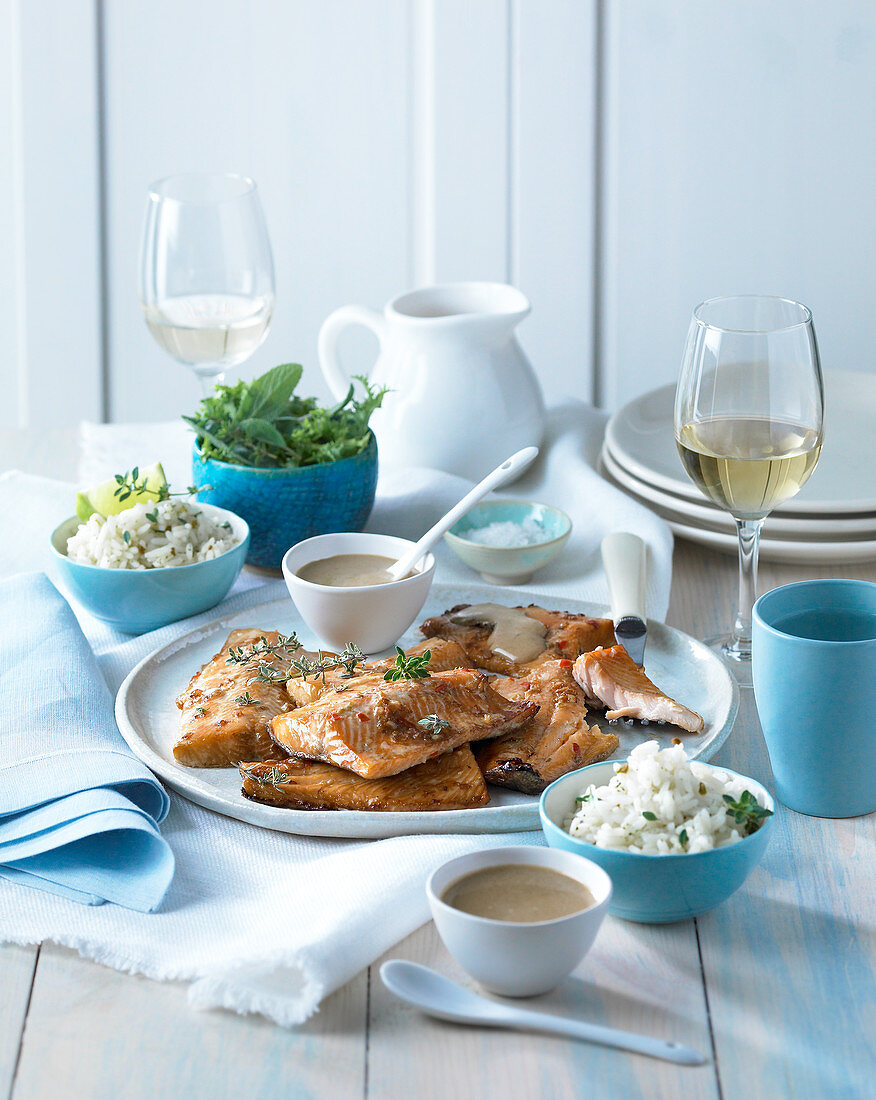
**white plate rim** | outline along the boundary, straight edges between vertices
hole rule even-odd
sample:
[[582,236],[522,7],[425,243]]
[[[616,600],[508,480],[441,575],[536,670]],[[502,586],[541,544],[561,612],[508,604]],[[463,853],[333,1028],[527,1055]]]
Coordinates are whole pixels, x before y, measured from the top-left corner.
[[[682,468],[679,459],[679,475],[675,477],[655,469],[640,457],[633,454],[624,446],[624,439],[642,435],[629,425],[624,429],[624,422],[645,403],[665,400],[669,405],[669,419],[653,430],[660,434],[673,434],[672,409],[676,384],[670,383],[638,396],[628,402],[611,416],[606,426],[605,439],[616,461],[637,477],[669,492],[697,501],[702,496],[690,480],[682,476]],[[777,513],[799,515],[812,518],[824,515],[856,515],[876,513],[876,497],[841,502],[826,500],[808,500],[799,496],[776,508]],[[867,385],[876,386],[876,375],[866,372],[837,369],[825,372],[826,405],[828,417],[832,419],[830,384],[836,378],[836,387],[860,385],[862,379]],[[828,429],[826,435],[828,447],[832,437]]]
[[[766,518],[763,537],[776,541],[814,541],[812,536],[829,535],[828,541],[841,543],[876,539],[876,514],[866,518],[835,516],[819,519],[773,514]],[[729,515],[703,498],[695,502],[667,492],[642,480],[623,467],[606,441],[600,456],[602,463],[615,482],[642,498],[679,515],[688,515],[693,522],[699,520],[722,527],[729,526],[728,533],[735,539],[734,522]],[[832,534],[838,527],[842,529],[839,539]],[[857,534],[859,538],[842,538],[844,534]]]
[[[539,828],[538,797],[519,795],[525,801],[514,804],[446,811],[384,812],[313,810],[294,810],[251,802],[238,795],[233,800],[208,782],[212,769],[189,769],[165,758],[150,745],[130,715],[132,694],[152,667],[191,647],[258,615],[261,609],[280,604],[295,612],[291,600],[273,598],[235,612],[220,616],[155,649],[141,659],[123,680],[116,697],[115,714],[120,733],[136,756],[175,792],[210,811],[263,828],[301,835],[358,838],[378,838],[429,833],[489,833],[531,830]],[[691,649],[691,660],[706,660],[714,673],[722,672],[730,695],[723,724],[691,758],[708,761],[725,742],[735,722],[739,703],[738,685],[721,660],[703,643],[675,628],[649,620],[649,634],[664,632]],[[608,615],[599,605],[571,598],[555,597],[524,589],[514,589],[514,601],[541,600],[593,615]],[[480,593],[482,601],[488,594],[496,598],[495,590],[488,587],[435,584],[432,589],[440,595],[439,603],[470,602]]]

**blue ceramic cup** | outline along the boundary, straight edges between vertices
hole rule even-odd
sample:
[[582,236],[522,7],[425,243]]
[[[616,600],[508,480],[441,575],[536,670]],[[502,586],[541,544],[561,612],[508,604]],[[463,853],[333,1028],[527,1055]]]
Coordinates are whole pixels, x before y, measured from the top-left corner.
[[867,581],[827,579],[799,582],[777,588],[759,597],[753,610],[752,657],[755,698],[771,762],[777,798],[791,809],[813,816],[834,818],[857,816],[876,810],[876,584]]

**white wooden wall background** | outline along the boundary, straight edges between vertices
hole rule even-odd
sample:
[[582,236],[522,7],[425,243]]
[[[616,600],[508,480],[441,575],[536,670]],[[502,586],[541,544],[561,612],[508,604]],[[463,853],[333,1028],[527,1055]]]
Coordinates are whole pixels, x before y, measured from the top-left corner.
[[[150,180],[177,171],[208,169],[248,173],[259,181],[275,252],[279,298],[271,334],[244,372],[294,358],[306,364],[305,388],[324,394],[316,363],[316,335],[322,319],[337,305],[357,301],[376,306],[413,284],[468,278],[509,280],[523,288],[535,306],[520,334],[548,393],[572,392],[611,408],[675,375],[690,308],[704,296],[742,291],[783,293],[813,306],[826,365],[876,369],[870,337],[876,242],[876,4],[868,0],[468,0],[0,0],[0,329],[6,337],[0,363],[0,425],[69,423],[78,419],[149,420],[173,417],[197,402],[195,380],[160,352],[142,323],[137,298],[137,259],[145,190]],[[349,338],[348,354],[365,365],[374,346]]]

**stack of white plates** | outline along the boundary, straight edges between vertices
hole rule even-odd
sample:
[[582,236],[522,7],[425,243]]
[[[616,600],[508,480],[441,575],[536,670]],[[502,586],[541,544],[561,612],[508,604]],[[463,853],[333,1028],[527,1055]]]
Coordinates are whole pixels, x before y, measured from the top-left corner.
[[[777,508],[764,524],[760,555],[768,561],[808,563],[843,563],[876,559],[876,374],[836,370],[825,372],[825,442],[817,468],[797,496]],[[687,476],[676,450],[673,427],[674,385],[667,385],[635,399],[614,415],[608,423],[601,458],[602,475],[665,519],[679,537],[736,554],[735,524],[729,515],[711,503]]]

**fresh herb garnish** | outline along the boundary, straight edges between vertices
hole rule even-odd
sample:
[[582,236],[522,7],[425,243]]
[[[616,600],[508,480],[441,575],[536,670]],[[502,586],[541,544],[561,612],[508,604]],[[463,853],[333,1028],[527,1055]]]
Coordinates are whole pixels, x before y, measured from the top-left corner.
[[131,540],[131,536],[130,531],[126,530],[123,533],[123,539],[126,545],[130,545]]
[[738,800],[734,800],[733,796],[724,794],[723,799],[727,806],[727,814],[733,818],[735,823],[743,826],[744,835],[749,835],[757,831],[765,819],[771,816],[774,812],[760,805],[754,795],[749,790],[744,790]]
[[688,835],[686,829],[682,829],[678,836],[679,843],[683,846],[688,844]]
[[304,656],[290,662],[291,668],[296,669],[305,681],[310,675],[315,680],[321,677],[325,685],[325,674],[338,668],[344,668],[344,679],[348,679],[356,675],[357,666],[362,666],[365,662],[365,656],[356,644],[348,641],[340,655],[330,654],[324,655],[320,649],[315,660]]
[[584,794],[576,797],[576,802],[582,803],[591,801],[593,798],[593,791],[589,791]]
[[332,462],[358,454],[367,447],[371,437],[368,425],[371,415],[381,405],[386,389],[371,386],[365,377],[355,376],[365,393],[361,398],[354,397],[355,388],[352,382],[344,399],[332,408],[320,408],[315,397],[303,398],[294,393],[303,373],[300,364],[281,364],[252,381],[240,380],[232,386],[216,385],[213,394],[203,399],[196,415],[182,417],[196,432],[198,446],[203,457],[250,467],[297,467]]
[[397,655],[395,665],[384,674],[384,681],[396,681],[402,679],[409,679],[414,680],[432,676],[428,669],[428,665],[431,659],[431,651],[427,650],[421,655],[407,656],[401,648],[396,646]]
[[146,517],[149,521],[153,523],[157,523],[158,519],[158,513],[157,508],[154,511],[145,513]]
[[193,712],[195,716],[203,716],[206,714],[206,710],[204,706],[197,706]]
[[261,707],[263,704],[259,701],[251,696],[249,692],[245,690],[244,694],[235,698],[236,703],[242,706]]
[[436,714],[429,714],[418,720],[417,725],[427,730],[434,735],[439,735],[445,730],[450,728],[450,723],[440,717]]
[[657,821],[657,815],[650,811],[643,811],[642,815],[646,820],[651,821]]
[[288,780],[288,775],[281,767],[273,766],[268,771],[261,773],[255,771],[260,765],[251,765],[247,766],[242,766],[240,770],[246,777],[260,784],[277,787]]

